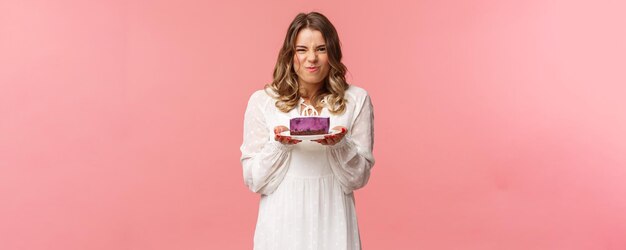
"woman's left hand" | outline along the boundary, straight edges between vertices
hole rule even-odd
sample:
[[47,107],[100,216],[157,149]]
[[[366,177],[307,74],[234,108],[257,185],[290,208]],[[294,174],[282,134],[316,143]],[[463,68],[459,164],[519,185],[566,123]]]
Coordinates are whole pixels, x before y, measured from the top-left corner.
[[339,133],[331,135],[327,135],[324,139],[312,140],[319,143],[323,145],[334,145],[340,142],[347,133],[347,128],[346,128],[342,126],[337,126],[331,129],[333,130],[340,131]]

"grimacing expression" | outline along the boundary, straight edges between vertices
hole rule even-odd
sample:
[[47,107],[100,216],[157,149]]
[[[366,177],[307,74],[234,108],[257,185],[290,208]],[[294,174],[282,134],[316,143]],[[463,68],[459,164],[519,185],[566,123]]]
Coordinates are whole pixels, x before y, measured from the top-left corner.
[[324,80],[328,75],[330,68],[326,46],[324,37],[320,31],[306,28],[299,31],[296,38],[296,43],[293,63],[293,67],[298,77],[298,82],[312,84],[323,84]]

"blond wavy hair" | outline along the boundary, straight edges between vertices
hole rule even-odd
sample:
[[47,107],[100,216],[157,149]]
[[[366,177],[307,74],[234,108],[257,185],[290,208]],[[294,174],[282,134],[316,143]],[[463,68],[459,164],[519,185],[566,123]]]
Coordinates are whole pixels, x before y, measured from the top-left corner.
[[273,81],[265,86],[265,91],[276,99],[275,106],[284,113],[288,112],[297,106],[301,96],[299,89],[298,79],[293,67],[293,63],[295,51],[295,45],[297,34],[303,29],[308,28],[314,30],[320,31],[325,39],[327,52],[330,67],[328,75],[324,81],[324,86],[318,91],[317,95],[312,97],[310,101],[315,108],[323,107],[322,100],[325,100],[328,105],[328,110],[333,114],[340,114],[344,112],[346,107],[345,92],[349,87],[345,79],[347,69],[341,61],[342,57],[341,47],[337,31],[330,21],[323,15],[317,12],[311,12],[309,13],[301,13],[296,16],[289,27],[282,46],[280,50],[273,74]]

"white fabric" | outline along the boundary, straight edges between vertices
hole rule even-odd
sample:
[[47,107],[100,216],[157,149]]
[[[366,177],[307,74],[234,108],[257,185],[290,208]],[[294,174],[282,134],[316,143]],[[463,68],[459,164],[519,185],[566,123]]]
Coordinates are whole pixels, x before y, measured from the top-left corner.
[[299,104],[303,106],[301,109],[303,110],[300,113],[301,116],[319,116],[319,113],[316,108],[312,106],[305,103],[304,104],[304,99],[301,98],[299,102]]
[[294,109],[287,113],[280,112],[274,105],[275,101],[263,90],[256,91],[250,98],[245,114],[244,123],[244,139],[241,147],[244,182],[251,191],[261,194],[261,198],[254,240],[254,250],[306,249],[335,250],[361,249],[353,191],[366,185],[369,179],[371,169],[375,161],[372,153],[374,133],[373,124],[373,107],[369,96],[364,89],[351,85],[346,92],[347,107],[345,112],[339,115],[330,114],[326,105],[318,115],[330,117],[330,128],[341,126],[348,128],[348,132],[341,142],[331,146],[323,145],[316,142],[304,141],[295,145],[284,145],[274,140],[273,128],[277,126],[289,126],[289,118],[298,117],[304,110]]

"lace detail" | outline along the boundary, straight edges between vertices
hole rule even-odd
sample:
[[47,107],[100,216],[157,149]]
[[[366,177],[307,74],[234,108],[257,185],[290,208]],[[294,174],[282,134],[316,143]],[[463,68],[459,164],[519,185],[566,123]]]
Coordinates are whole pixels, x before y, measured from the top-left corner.
[[[320,116],[320,112],[318,112],[316,108],[311,105],[304,103],[304,99],[302,98],[300,98],[299,105],[302,105],[305,107],[303,108],[300,106],[301,108],[300,116]],[[324,99],[323,98],[322,103],[326,104],[326,100]]]

